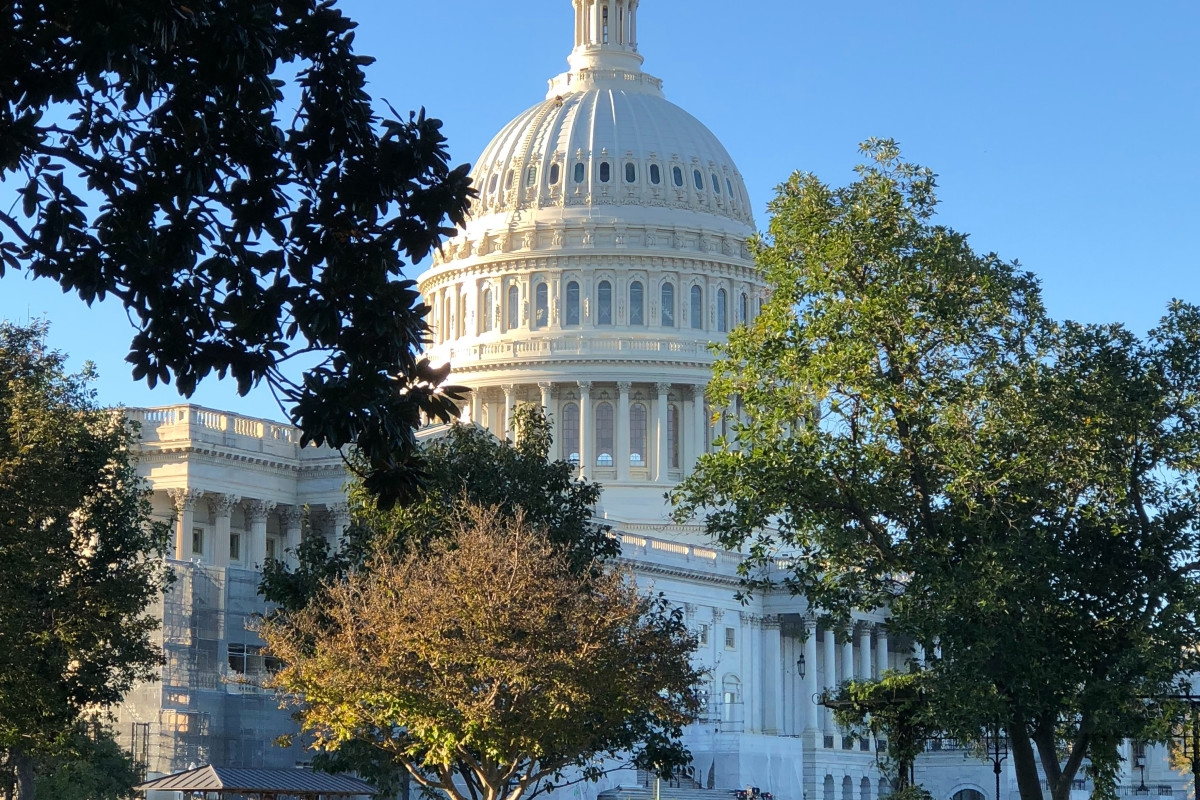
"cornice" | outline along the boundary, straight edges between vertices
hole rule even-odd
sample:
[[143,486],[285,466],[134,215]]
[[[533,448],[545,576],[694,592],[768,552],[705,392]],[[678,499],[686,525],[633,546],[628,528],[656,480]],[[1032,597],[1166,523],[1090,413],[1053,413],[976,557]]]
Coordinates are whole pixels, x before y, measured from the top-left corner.
[[213,445],[207,446],[202,443],[176,443],[144,442],[141,447],[138,460],[145,463],[178,463],[180,459],[218,465],[232,462],[282,474],[294,474],[344,471],[344,466],[340,459],[331,458],[323,461],[297,462],[268,454],[233,450]]

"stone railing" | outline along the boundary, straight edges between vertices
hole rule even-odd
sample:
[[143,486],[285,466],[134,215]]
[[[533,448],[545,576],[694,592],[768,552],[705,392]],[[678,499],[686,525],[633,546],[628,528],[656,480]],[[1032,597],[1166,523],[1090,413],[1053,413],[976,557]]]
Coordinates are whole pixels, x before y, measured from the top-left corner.
[[338,452],[328,447],[300,446],[301,432],[297,427],[265,419],[249,417],[189,404],[173,406],[125,409],[126,418],[139,425],[142,446],[150,449],[175,446],[215,446],[232,451],[258,454],[263,457],[288,461],[340,459]]
[[717,569],[735,572],[742,559],[739,554],[696,545],[644,536],[633,533],[621,533],[620,538],[625,557],[634,558],[640,555],[653,555],[656,562],[665,562],[686,563],[699,568],[710,570]]
[[519,339],[501,342],[468,344],[442,343],[431,348],[431,353],[456,365],[470,363],[500,361],[507,362],[526,360],[561,359],[583,356],[601,357],[614,355],[647,357],[653,360],[670,360],[683,358],[692,361],[698,360],[707,363],[714,359],[707,340],[658,339],[639,337],[604,337],[569,335],[560,335],[552,338]]

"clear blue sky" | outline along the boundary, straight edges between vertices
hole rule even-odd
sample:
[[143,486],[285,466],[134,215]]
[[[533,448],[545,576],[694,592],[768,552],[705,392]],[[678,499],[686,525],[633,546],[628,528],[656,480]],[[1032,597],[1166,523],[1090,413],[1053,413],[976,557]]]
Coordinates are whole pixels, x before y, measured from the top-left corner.
[[[638,41],[647,71],[663,79],[666,96],[705,122],[724,143],[745,177],[761,230],[773,188],[794,170],[807,170],[836,185],[851,180],[857,143],[870,136],[895,137],[909,159],[931,167],[939,174],[942,221],[971,235],[975,248],[1018,260],[1041,278],[1048,306],[1055,316],[1092,322],[1121,321],[1140,333],[1153,325],[1172,296],[1200,302],[1200,157],[1200,4],[1192,0],[1137,3],[1092,0],[977,2],[729,2],[725,0],[641,0]],[[547,79],[564,70],[572,32],[571,0],[439,0],[341,0],[340,7],[360,22],[357,49],[378,59],[369,69],[372,93],[404,111],[421,106],[445,121],[454,160],[471,162],[501,125],[544,96]],[[51,285],[10,275],[0,280],[0,315],[14,320],[46,314],[53,323],[52,344],[77,360],[92,359],[101,368],[100,397],[104,402],[134,405],[176,403],[173,389],[151,391],[130,381],[123,359],[131,333],[121,309],[107,306],[89,310]],[[230,383],[202,385],[193,402],[279,418],[269,395],[238,399]]]

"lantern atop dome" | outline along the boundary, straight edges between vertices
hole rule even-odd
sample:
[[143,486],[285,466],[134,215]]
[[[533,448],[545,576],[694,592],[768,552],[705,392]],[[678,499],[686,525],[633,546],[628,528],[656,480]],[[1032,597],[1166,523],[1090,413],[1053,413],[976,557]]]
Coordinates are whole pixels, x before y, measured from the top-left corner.
[[575,15],[574,47],[568,59],[572,72],[593,69],[639,72],[644,58],[637,52],[637,31],[636,18],[639,0],[573,0]]

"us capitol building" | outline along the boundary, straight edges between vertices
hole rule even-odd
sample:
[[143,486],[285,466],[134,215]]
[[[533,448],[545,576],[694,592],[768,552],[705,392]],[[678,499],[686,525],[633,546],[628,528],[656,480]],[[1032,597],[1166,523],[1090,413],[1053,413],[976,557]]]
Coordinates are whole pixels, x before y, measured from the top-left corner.
[[[849,678],[871,677],[920,657],[906,641],[889,638],[884,612],[862,612],[846,630],[817,627],[801,598],[767,593],[744,606],[734,599],[740,555],[711,547],[699,526],[672,524],[664,498],[726,426],[734,409],[713,409],[704,398],[714,357],[709,345],[757,314],[768,291],[745,244],[755,230],[751,201],[731,155],[701,122],[663,97],[662,81],[643,71],[637,43],[639,0],[575,0],[570,70],[550,80],[545,99],[518,115],[488,143],[471,173],[479,194],[470,218],[418,281],[431,313],[431,359],[453,365],[452,381],[474,389],[462,419],[504,436],[515,405],[538,402],[552,417],[556,454],[605,487],[597,512],[622,540],[623,556],[643,585],[664,592],[682,607],[701,644],[697,657],[708,671],[705,710],[685,735],[694,759],[689,778],[662,791],[673,797],[727,799],[729,789],[756,786],[782,800],[877,800],[889,790],[877,767],[877,743],[847,739],[813,696]],[[298,447],[299,431],[287,425],[183,405],[129,411],[144,429],[140,469],[153,486],[156,515],[174,520],[176,581],[161,605],[165,662],[160,682],[137,687],[119,710],[118,735],[154,777],[200,765],[291,767],[310,756],[271,743],[296,726],[256,684],[273,666],[246,622],[265,608],[256,591],[264,558],[285,556],[306,535],[338,536],[349,520],[341,458],[329,449]],[[943,741],[918,760],[915,777],[939,800],[982,800],[995,794],[993,769]],[[649,797],[645,776],[626,771],[564,791],[580,799]],[[1128,793],[1142,778],[1154,795],[1184,797],[1181,780],[1154,750],[1144,772],[1125,776]],[[1000,777],[1002,798],[1018,797],[1007,762]],[[1073,798],[1091,794],[1082,780]]]

